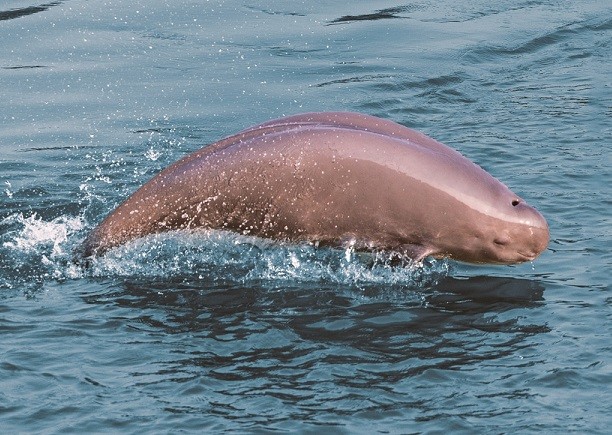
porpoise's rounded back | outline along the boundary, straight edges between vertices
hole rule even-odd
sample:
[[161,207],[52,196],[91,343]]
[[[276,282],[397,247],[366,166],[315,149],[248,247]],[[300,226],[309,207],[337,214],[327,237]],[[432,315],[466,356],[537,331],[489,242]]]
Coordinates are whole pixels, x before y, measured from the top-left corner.
[[456,151],[420,133],[390,121],[358,113],[331,112],[301,114],[267,122],[250,128],[196,151],[163,170],[113,211],[89,235],[83,243],[83,256],[98,255],[138,237],[176,229],[218,229],[294,243],[306,242],[365,250],[395,250],[404,252],[416,260],[429,256],[448,257],[461,261],[480,263],[516,263],[534,259],[548,246],[549,227],[542,215],[491,175]]

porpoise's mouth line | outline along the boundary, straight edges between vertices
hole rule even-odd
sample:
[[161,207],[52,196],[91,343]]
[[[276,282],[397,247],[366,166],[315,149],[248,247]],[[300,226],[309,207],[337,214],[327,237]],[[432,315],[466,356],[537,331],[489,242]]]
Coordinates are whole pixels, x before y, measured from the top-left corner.
[[536,258],[538,254],[533,252],[529,253],[525,253],[523,252],[517,251],[517,255],[518,254],[521,256],[526,260],[532,260]]

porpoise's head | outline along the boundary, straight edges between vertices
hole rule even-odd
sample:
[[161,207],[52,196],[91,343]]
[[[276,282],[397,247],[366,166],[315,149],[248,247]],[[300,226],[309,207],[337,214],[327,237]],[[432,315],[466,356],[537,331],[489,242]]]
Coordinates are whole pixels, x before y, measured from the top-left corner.
[[507,202],[503,207],[499,203],[496,209],[496,215],[482,221],[482,247],[474,253],[472,261],[481,262],[507,264],[519,263],[533,260],[545,250],[549,241],[549,229],[545,218],[534,208],[528,205],[524,200],[513,194],[499,200]]
[[[453,243],[442,248],[442,255],[432,254],[436,256],[447,256],[462,261],[473,263],[515,264],[533,260],[547,248],[549,241],[549,229],[546,219],[535,209],[514,193],[502,183],[483,170],[481,170],[478,184],[465,183],[458,186],[454,196],[462,203],[455,216],[456,220],[451,227],[454,235],[446,238]],[[447,231],[452,231],[450,226]]]

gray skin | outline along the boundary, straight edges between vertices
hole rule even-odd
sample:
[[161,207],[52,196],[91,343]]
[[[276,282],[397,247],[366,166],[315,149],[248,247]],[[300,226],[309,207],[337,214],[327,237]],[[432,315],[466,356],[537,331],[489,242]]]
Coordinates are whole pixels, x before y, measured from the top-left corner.
[[465,262],[510,264],[533,260],[548,246],[549,227],[543,216],[491,175],[456,151],[420,133],[387,120],[355,113],[332,112],[302,114],[271,121],[245,130],[190,154],[162,171],[138,190],[104,219],[84,241],[82,253],[85,257],[102,254],[112,248],[145,235],[179,229],[218,229],[287,242],[343,247],[352,246],[358,250],[390,250],[403,252],[419,262],[427,256],[446,257]]

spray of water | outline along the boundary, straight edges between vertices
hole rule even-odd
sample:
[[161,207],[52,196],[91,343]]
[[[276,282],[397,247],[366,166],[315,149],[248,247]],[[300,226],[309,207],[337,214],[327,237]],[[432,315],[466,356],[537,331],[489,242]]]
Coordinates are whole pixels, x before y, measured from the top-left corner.
[[91,260],[87,269],[73,262],[73,252],[83,239],[87,231],[84,217],[63,216],[47,221],[36,215],[15,214],[0,221],[0,247],[2,276],[1,287],[12,287],[25,281],[38,282],[84,278],[127,277],[181,280],[192,282],[230,282],[246,284],[266,283],[317,283],[355,285],[384,284],[417,287],[434,283],[449,273],[449,263],[445,261],[427,260],[422,263],[416,263],[401,254],[393,252],[381,252],[367,253],[357,252],[351,247],[344,249],[318,248],[310,244],[291,245],[216,230],[178,231],[146,237],[114,249],[102,257]]

